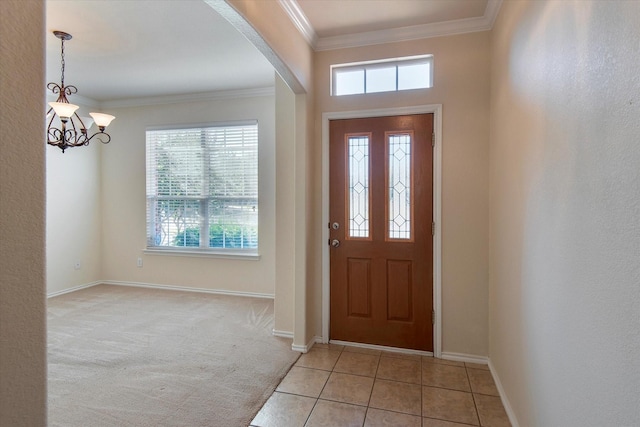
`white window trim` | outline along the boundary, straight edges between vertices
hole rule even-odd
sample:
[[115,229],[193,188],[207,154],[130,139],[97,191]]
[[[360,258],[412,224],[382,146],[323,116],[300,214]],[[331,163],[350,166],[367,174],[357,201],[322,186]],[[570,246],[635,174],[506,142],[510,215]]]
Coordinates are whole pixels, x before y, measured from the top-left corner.
[[224,250],[218,249],[209,249],[191,248],[183,250],[175,247],[155,247],[153,248],[145,248],[142,252],[148,255],[173,256],[190,257],[196,257],[243,260],[253,260],[257,261],[261,259],[261,255],[256,250],[240,250],[228,249]]
[[[231,248],[184,247],[174,246],[147,246],[142,251],[144,254],[166,256],[200,257],[226,259],[249,260],[260,260],[261,256],[259,252],[260,248],[260,240],[258,237],[258,247],[245,249]],[[159,125],[146,127],[145,132],[150,131],[187,129],[212,127],[243,126],[254,125],[258,126],[258,145],[260,140],[260,132],[259,121],[255,119],[249,120],[228,121],[220,122],[186,123],[171,125]],[[259,172],[259,158],[260,154],[258,152],[258,174]],[[145,219],[145,230],[148,225]],[[260,196],[258,192],[258,205]],[[146,194],[145,196],[145,205],[146,203]]]
[[[428,88],[410,89],[407,90],[414,90],[427,89],[433,87],[434,63],[433,54],[428,55],[419,55],[406,57],[392,58],[380,60],[365,61],[339,64],[334,64],[330,66],[330,96],[350,96],[348,95],[336,95],[335,80],[335,76],[336,70],[344,71],[353,70],[370,70],[378,68],[382,68],[391,65],[398,66],[402,65],[429,64],[430,68]],[[403,91],[407,89],[399,90],[397,88],[398,84],[396,75],[396,90],[383,92],[366,92],[366,85],[364,92],[350,95],[363,95],[375,93],[383,93]]]

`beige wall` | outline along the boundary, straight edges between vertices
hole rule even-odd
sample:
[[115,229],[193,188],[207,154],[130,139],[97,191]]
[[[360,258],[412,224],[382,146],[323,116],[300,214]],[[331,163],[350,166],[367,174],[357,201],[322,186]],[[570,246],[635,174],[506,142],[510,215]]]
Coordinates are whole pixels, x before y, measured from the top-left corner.
[[638,392],[640,388],[640,259],[640,24],[640,1],[512,1],[504,2],[492,36],[490,196],[491,200],[490,236],[491,254],[490,279],[490,358],[519,426],[640,426]]
[[46,349],[45,304],[45,168],[44,120],[38,118],[44,117],[44,5],[42,1],[22,1],[2,0],[0,4],[0,83],[2,89],[0,96],[0,230],[0,426],[40,427],[46,425]]
[[[321,162],[321,113],[343,111],[401,107],[430,104],[443,104],[442,159],[442,284],[443,352],[482,356],[488,355],[488,315],[487,310],[488,288],[488,201],[489,33],[483,32],[470,34],[356,48],[317,52],[315,67],[317,103],[316,109],[314,154],[317,180]],[[425,90],[338,97],[330,97],[330,64],[336,64],[416,55],[434,54],[434,88]],[[320,292],[316,289],[316,303],[320,304]],[[317,328],[321,319],[315,318]]]
[[[232,13],[217,0],[205,0],[216,10],[236,26],[268,59],[287,85],[295,94],[295,114],[284,123],[278,123],[277,126],[291,126],[294,131],[293,149],[295,161],[293,165],[277,165],[277,168],[284,167],[292,168],[295,181],[294,198],[289,206],[277,205],[287,210],[286,215],[295,221],[290,225],[290,234],[280,241],[287,247],[294,246],[293,284],[278,284],[284,289],[293,289],[294,331],[294,346],[300,350],[315,338],[316,320],[319,301],[313,297],[321,282],[320,272],[318,268],[320,256],[319,246],[320,240],[316,221],[320,213],[319,196],[310,192],[320,183],[315,178],[315,165],[312,158],[315,141],[313,130],[315,98],[314,89],[313,51],[278,4],[261,0],[225,0],[233,9]],[[281,192],[288,187],[276,190]],[[238,19],[238,13],[243,19]]]
[[[102,280],[101,269],[101,224],[102,220],[101,197],[101,165],[100,156],[102,144],[94,140],[89,146],[67,149],[64,153],[56,147],[47,147],[46,151],[47,173],[47,212],[46,216],[47,226],[46,246],[47,264],[47,293],[51,294]],[[81,106],[81,112],[85,115],[96,109]],[[80,269],[75,268],[76,261],[80,263]]]
[[[103,214],[102,237],[102,279],[109,281],[144,283],[273,295],[275,290],[275,107],[273,95],[256,97],[205,101],[109,109],[117,118],[110,127],[112,141],[102,152],[102,210]],[[205,257],[189,257],[143,254],[146,243],[145,153],[145,131],[147,127],[237,121],[257,118],[259,125],[259,222],[259,246],[260,260],[242,260]],[[138,257],[143,258],[143,267],[138,269],[136,262]]]
[[277,334],[292,334],[294,330],[295,302],[295,243],[291,236],[293,235],[292,226],[295,222],[295,213],[293,209],[295,198],[295,168],[288,165],[295,165],[295,129],[291,124],[295,118],[295,95],[281,78],[276,74],[276,103],[276,189],[275,193],[277,213],[275,223],[276,245],[278,249],[276,253],[275,265],[276,275],[274,308],[274,329]]

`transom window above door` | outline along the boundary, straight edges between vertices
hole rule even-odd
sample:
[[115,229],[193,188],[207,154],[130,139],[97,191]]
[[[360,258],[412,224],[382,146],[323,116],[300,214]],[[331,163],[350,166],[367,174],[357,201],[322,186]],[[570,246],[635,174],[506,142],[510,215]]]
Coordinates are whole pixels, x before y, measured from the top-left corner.
[[373,61],[331,65],[331,95],[338,96],[397,91],[416,89],[425,89],[433,86],[433,55],[428,55]]

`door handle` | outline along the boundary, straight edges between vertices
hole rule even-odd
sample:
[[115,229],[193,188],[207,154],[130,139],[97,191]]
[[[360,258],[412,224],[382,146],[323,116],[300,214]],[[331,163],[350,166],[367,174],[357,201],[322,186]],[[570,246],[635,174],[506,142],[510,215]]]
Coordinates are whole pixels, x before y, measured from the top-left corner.
[[337,239],[333,239],[331,242],[331,246],[335,248],[338,248],[340,245],[340,241]]

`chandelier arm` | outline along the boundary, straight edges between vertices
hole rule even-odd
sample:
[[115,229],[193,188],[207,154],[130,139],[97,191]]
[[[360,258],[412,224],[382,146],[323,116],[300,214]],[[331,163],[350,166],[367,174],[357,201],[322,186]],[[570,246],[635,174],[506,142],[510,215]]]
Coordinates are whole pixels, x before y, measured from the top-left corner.
[[48,131],[48,138],[47,142],[48,144],[58,146],[62,141],[62,132],[60,129],[56,128],[49,128]]
[[51,82],[47,84],[47,88],[53,92],[54,94],[61,93],[62,91],[61,87],[57,83]]
[[53,120],[55,119],[56,115],[56,114],[52,107],[50,107],[47,112],[46,115],[46,117],[50,117],[47,128],[48,130],[52,130],[56,128],[52,128]]
[[[84,145],[88,145],[90,141],[94,138],[95,138],[99,141],[104,144],[108,144],[111,140],[111,136],[107,133],[103,131],[102,131],[94,133],[91,137],[87,137],[86,144]],[[102,139],[105,138],[107,139]]]

